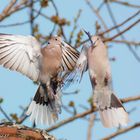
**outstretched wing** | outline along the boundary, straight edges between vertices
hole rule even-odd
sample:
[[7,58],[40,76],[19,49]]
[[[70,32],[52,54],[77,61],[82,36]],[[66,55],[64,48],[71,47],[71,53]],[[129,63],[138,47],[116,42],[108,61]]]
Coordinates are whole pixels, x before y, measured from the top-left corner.
[[63,42],[62,45],[63,43],[62,48],[62,67],[63,71],[65,71],[70,72],[74,70],[77,60],[79,57],[79,52],[74,48],[67,44],[68,43]]
[[1,65],[11,70],[17,71],[27,76],[34,81],[36,81],[38,80],[39,72],[39,59],[41,55],[40,50],[40,45],[36,39],[34,37],[30,36],[15,35],[9,34],[0,34],[0,65]]
[[87,52],[88,48],[87,45],[84,45],[82,49],[79,57],[76,64],[75,69],[75,79],[80,82],[82,78],[84,72],[86,72],[88,68],[87,56]]
[[62,71],[63,79],[64,83],[63,81],[65,88],[68,84],[69,86],[71,82],[72,84],[75,75],[74,74],[73,72],[75,68],[77,60],[78,60],[79,56],[79,52],[74,48],[63,41],[62,44],[62,65],[61,65],[63,73]]

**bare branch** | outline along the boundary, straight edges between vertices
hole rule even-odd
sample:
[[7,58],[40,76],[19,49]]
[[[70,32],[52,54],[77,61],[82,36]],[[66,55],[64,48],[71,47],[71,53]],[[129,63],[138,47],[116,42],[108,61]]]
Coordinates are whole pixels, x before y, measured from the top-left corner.
[[126,32],[140,22],[140,19],[139,19],[125,29],[121,31],[121,32],[117,34],[112,37],[105,39],[104,42],[112,41],[112,40],[116,38],[122,34]]
[[53,130],[59,128],[59,127],[71,122],[79,118],[82,118],[87,115],[93,112],[93,110],[89,109],[91,110],[88,110],[82,113],[76,115],[65,120],[63,120],[57,124],[51,127],[46,130],[48,132]]
[[103,32],[98,34],[99,35],[101,35],[102,37],[102,35],[115,29],[122,26],[128,22],[129,21],[136,17],[138,14],[139,16],[140,11],[139,9],[136,13],[125,20],[121,23],[115,26],[114,26],[107,30]]
[[135,46],[140,46],[140,42],[131,41],[125,40],[112,40],[112,42],[119,43],[127,44]]
[[95,114],[90,114],[89,124],[87,136],[87,140],[92,140],[92,130],[94,123],[95,118]]
[[[31,18],[30,20],[28,20],[21,22],[10,24],[4,25],[0,25],[0,28],[5,28],[17,26],[22,26],[31,22]],[[38,12],[32,19],[33,20],[34,20],[40,15],[41,11],[42,8],[40,8]]]
[[12,122],[12,120],[3,109],[0,105],[0,110],[1,112],[9,122]]
[[132,130],[138,127],[140,127],[140,122],[136,123],[135,124],[131,126],[126,128],[120,129],[116,132],[104,138],[101,139],[103,140],[109,140],[119,135],[124,134],[124,133]]
[[70,34],[69,43],[70,44],[71,44],[74,34],[75,31],[77,27],[77,23],[80,17],[82,10],[80,9],[77,14],[77,15],[74,19],[74,26]]
[[11,0],[7,6],[6,9],[5,7],[2,13],[3,14],[5,15],[8,14],[8,13],[16,3],[18,1],[16,0]]
[[98,18],[101,22],[105,30],[109,29],[108,28],[106,24],[103,19],[99,13],[99,11],[95,8],[94,7],[91,3],[90,0],[85,0],[90,9],[96,14]]
[[[5,18],[9,17],[12,14],[27,7],[27,5],[25,6],[25,4],[28,2],[28,0],[22,0],[22,2],[15,6],[14,5],[16,3],[16,0],[13,0],[11,1],[12,3],[10,5],[7,6],[7,8],[6,8],[7,10],[5,10],[2,12],[2,14],[0,14],[0,21],[4,20]],[[13,8],[11,9],[11,8]],[[13,6],[14,6],[14,7]],[[8,11],[7,11],[8,10]],[[5,12],[4,12],[5,11]]]
[[52,4],[55,10],[57,16],[59,16],[58,8],[57,7],[53,0],[50,0],[50,1]]
[[[106,4],[107,8],[108,11],[112,21],[115,26],[117,26],[117,22],[114,15],[112,10],[109,4],[109,0],[107,0]],[[135,58],[139,61],[140,61],[140,58],[133,49],[130,44],[126,44],[128,48]],[[124,35],[122,34],[119,36],[124,40],[126,40]],[[119,28],[115,28],[118,33],[119,35],[120,33],[121,32]]]
[[128,2],[125,2],[117,0],[110,0],[110,2],[112,2],[126,6],[133,8],[138,8],[139,10],[140,6],[140,5],[135,5]]
[[136,96],[134,96],[121,99],[121,102],[124,103],[135,101],[140,100],[140,95]]
[[[131,16],[121,23],[115,26],[114,26],[107,30],[96,35],[102,36],[107,33],[117,28],[122,26],[126,23],[134,18],[138,15],[139,15],[140,11],[140,10],[138,11],[133,15]],[[88,39],[87,39],[83,41],[77,46],[76,47],[76,48],[85,43],[90,40]],[[113,41],[112,39],[111,41]]]

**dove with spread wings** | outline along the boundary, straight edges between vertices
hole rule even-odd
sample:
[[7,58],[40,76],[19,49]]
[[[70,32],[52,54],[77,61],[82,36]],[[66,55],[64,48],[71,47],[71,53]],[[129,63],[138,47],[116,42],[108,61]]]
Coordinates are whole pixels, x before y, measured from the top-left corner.
[[7,34],[0,34],[0,65],[11,70],[19,72],[25,75],[29,78],[35,82],[36,82],[40,85],[39,86],[35,95],[27,111],[27,115],[30,115],[30,119],[36,123],[37,124],[48,124],[48,125],[53,123],[58,119],[58,115],[61,111],[61,89],[64,83],[62,82],[65,80],[69,77],[69,75],[73,70],[75,66],[77,60],[79,56],[79,52],[75,49],[62,40],[62,38],[57,36],[54,36],[49,39],[46,46],[45,47],[41,47],[41,45],[34,36],[27,36]]

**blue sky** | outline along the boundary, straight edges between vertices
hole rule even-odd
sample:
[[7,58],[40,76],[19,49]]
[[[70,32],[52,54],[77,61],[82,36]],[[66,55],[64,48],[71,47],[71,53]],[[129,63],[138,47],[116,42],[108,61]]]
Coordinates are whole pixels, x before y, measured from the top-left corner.
[[[109,51],[109,57],[114,57],[118,60],[115,62],[111,62],[112,73],[113,79],[113,87],[115,92],[118,96],[122,98],[140,94],[140,80],[139,75],[140,69],[140,65],[125,45],[121,44],[113,44],[109,44],[113,47]],[[6,112],[11,113],[11,112],[20,113],[21,111],[19,108],[20,105],[26,106],[29,104],[31,97],[33,97],[37,87],[27,78],[18,73],[10,71],[1,67],[0,68],[0,97],[4,97],[4,102],[2,106]],[[67,18],[71,21],[76,15],[79,9],[83,9],[81,17],[78,23],[78,29],[83,28],[89,31],[94,34],[95,33],[94,28],[95,20],[98,20],[95,16],[87,6],[84,0],[73,0],[69,1],[65,0],[60,0],[62,1],[55,0],[56,4],[58,7],[61,16]],[[81,140],[85,140],[87,132],[88,122],[84,120],[79,119],[75,121],[60,128],[50,133],[59,139],[74,140],[78,139]],[[80,93],[76,95],[63,96],[63,103],[67,105],[71,100],[74,101],[79,112],[85,111],[79,107],[79,104],[83,104],[89,108],[87,101],[90,96],[92,92],[91,87],[87,73],[86,73],[80,85],[73,86],[67,90],[72,91],[76,89],[80,89]],[[112,8],[118,23],[124,20],[138,10],[134,9],[130,9],[116,4],[112,4]],[[97,140],[115,131],[117,129],[110,129],[104,128],[100,122],[95,124],[93,131],[93,139]],[[0,32],[7,33],[29,35],[30,31],[29,24],[28,25],[10,28],[0,28]],[[135,107],[137,108],[130,116],[130,121],[129,125],[139,121],[140,105],[140,100],[135,103],[125,104],[126,110],[130,110]],[[24,21],[28,18],[29,10],[14,15],[0,24],[5,24]],[[137,129],[125,134],[115,138],[114,140],[122,140],[126,139],[129,140],[134,139],[139,139],[140,135],[140,129]],[[140,24],[134,28],[126,33],[125,32],[125,37],[131,40],[140,41],[139,37],[140,35]],[[52,27],[49,21],[47,24],[44,19],[40,18],[39,22],[42,26],[40,28],[43,33],[48,34]],[[110,19],[105,6],[104,7],[101,12],[101,16],[104,18],[107,25],[109,27],[113,25]],[[64,110],[60,116],[60,120],[70,117]],[[54,12],[52,8],[48,8],[43,11],[49,14],[47,15],[52,15]],[[8,1],[0,1],[0,13]],[[65,30],[67,30],[67,34],[68,36],[72,28],[73,27],[66,27]],[[98,6],[101,1],[93,1],[94,6]],[[30,125],[29,118],[25,123],[26,125]],[[137,52],[140,56],[140,50],[138,47]],[[2,114],[0,114],[0,118],[4,118]],[[137,0],[134,3],[140,4]]]

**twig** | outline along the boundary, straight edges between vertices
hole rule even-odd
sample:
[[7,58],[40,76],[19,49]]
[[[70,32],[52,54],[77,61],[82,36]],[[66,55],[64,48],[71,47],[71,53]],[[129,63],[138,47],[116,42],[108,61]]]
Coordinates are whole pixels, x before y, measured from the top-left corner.
[[114,39],[121,35],[127,31],[140,22],[140,19],[139,19],[125,29],[121,31],[121,32],[117,34],[112,37],[105,39],[104,42],[112,41]]
[[89,0],[85,0],[90,9],[93,11],[101,22],[105,30],[109,29],[108,28],[106,24],[101,16],[96,8],[94,8],[94,7]]
[[56,24],[54,23],[52,30],[50,33],[50,38],[52,36],[56,28]]
[[110,0],[110,2],[112,2],[126,6],[128,6],[132,8],[140,8],[140,5],[138,5],[130,4],[130,3],[117,0]]
[[118,43],[122,43],[136,46],[140,46],[140,42],[131,41],[123,40],[112,40],[112,42]]
[[104,4],[104,0],[99,6],[97,9],[98,13],[99,12],[105,3]]
[[52,21],[51,18],[46,15],[40,11],[41,12],[37,11],[39,10],[33,9],[34,12],[39,13],[40,13],[41,16],[50,21]]
[[[0,15],[0,21],[1,21],[8,17],[12,14],[16,12],[25,8],[27,8],[27,5],[22,7],[22,5],[24,5],[29,1],[27,0],[23,0],[22,2],[15,6],[14,5],[14,9],[13,6],[14,4],[13,3],[9,5],[5,8],[3,9],[8,9],[8,13],[6,10],[5,12],[3,11]],[[15,1],[13,0],[13,2],[17,2]],[[12,6],[11,7],[11,5],[12,5]],[[11,10],[11,8],[12,8],[12,9]]]
[[59,16],[58,8],[57,7],[53,0],[50,0],[50,1],[52,4],[55,10],[57,16]]
[[[127,31],[140,22],[140,19],[139,19],[125,29],[112,37],[107,39],[104,39],[104,43],[105,42],[111,41],[121,35]],[[129,49],[137,60],[139,62],[140,62],[140,58],[133,49],[132,47],[128,46]]]
[[79,118],[81,118],[93,112],[93,110],[89,109],[91,110],[88,110],[82,113],[80,113],[74,116],[62,121],[55,125],[51,127],[46,130],[48,132],[53,130],[59,128],[59,127],[64,125],[75,120]]
[[107,30],[98,34],[99,35],[101,36],[104,35],[104,34],[109,32],[117,28],[122,26],[129,21],[137,16],[140,12],[140,11],[139,9],[136,13],[125,20],[121,23],[115,26],[114,26]]
[[24,108],[23,107],[23,111],[20,116],[16,122],[18,124],[22,124],[28,117],[26,114],[26,112],[28,108],[28,106]]
[[11,120],[10,118],[7,114],[0,105],[0,110],[1,112],[9,122],[12,122],[12,118]]
[[63,37],[64,37],[64,38],[67,43],[67,39],[64,31],[62,26],[59,26],[60,29]]
[[[108,2],[110,1],[108,0],[107,0],[106,5],[107,5],[107,9],[111,18],[111,19],[115,26],[117,26],[117,22],[114,15],[112,10]],[[140,58],[137,54],[133,49],[130,44],[126,44],[128,48],[135,58],[139,61],[140,61]],[[120,37],[124,40],[126,40],[123,34],[121,34]],[[121,32],[119,28],[116,28],[116,29],[119,35],[120,31]]]
[[31,29],[30,27],[31,31],[31,35],[34,35],[34,10],[33,12],[34,5],[34,1],[32,0],[29,1],[31,2],[30,9],[30,25]]
[[104,140],[109,140],[119,135],[132,130],[138,127],[140,127],[140,122],[136,123],[133,125],[129,127],[122,129],[120,129],[116,132],[104,138],[101,139]]
[[[138,11],[133,15],[131,16],[127,19],[121,23],[115,26],[114,26],[107,30],[96,35],[102,36],[107,33],[117,28],[122,26],[129,21],[137,16],[140,12],[140,10]],[[90,40],[88,39],[87,39],[83,41],[77,46],[76,47],[76,48],[85,43]]]
[[74,25],[72,30],[70,34],[69,43],[70,44],[71,44],[74,33],[77,27],[77,23],[80,17],[82,11],[81,8],[78,12],[77,16],[74,18]]
[[122,104],[123,103],[126,103],[132,101],[130,102],[140,100],[140,95],[137,96],[134,96],[121,99]]
[[95,114],[90,114],[89,123],[87,136],[87,140],[92,140],[92,130],[94,123],[95,118]]
[[[31,20],[27,20],[25,21],[16,23],[4,25],[0,25],[0,28],[4,28],[17,26],[21,26],[27,24],[31,22]],[[40,14],[42,8],[40,8],[38,12],[33,18],[32,20],[35,20]]]
[[5,15],[12,9],[12,7],[16,4],[17,0],[11,0],[7,6],[8,7],[4,8],[3,12],[1,13]]
[[69,95],[78,94],[79,93],[79,89],[78,89],[74,91],[73,91],[66,93],[68,92],[63,92],[63,95]]

